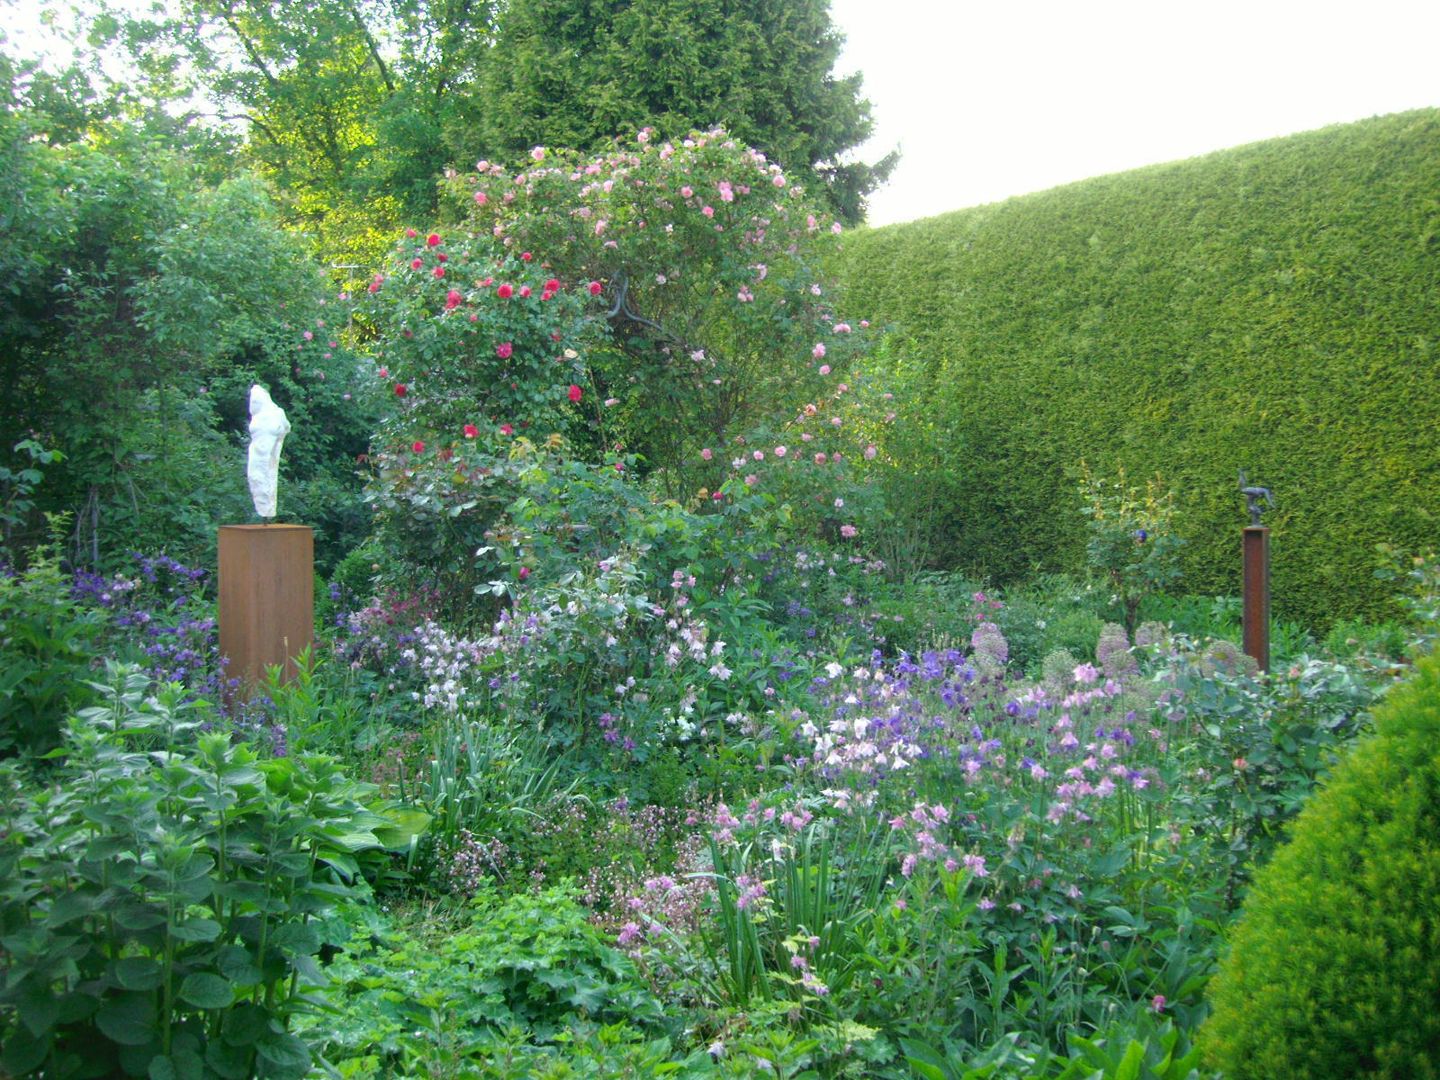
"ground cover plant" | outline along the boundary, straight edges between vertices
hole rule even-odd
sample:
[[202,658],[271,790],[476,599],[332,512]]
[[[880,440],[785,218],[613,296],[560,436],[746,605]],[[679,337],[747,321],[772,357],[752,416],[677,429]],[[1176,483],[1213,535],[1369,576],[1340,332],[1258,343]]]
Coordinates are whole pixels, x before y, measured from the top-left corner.
[[[1077,571],[1004,584],[918,567],[925,540],[894,539],[915,491],[896,448],[925,439],[926,404],[887,389],[887,344],[835,303],[821,256],[846,238],[779,164],[716,129],[669,141],[648,128],[596,158],[536,147],[516,170],[485,162],[446,183],[457,217],[399,232],[385,261],[327,297],[325,319],[342,323],[357,414],[375,419],[362,461],[370,530],[320,581],[318,639],[293,680],[239,688],[216,650],[214,588],[206,569],[156,549],[114,558],[102,571],[6,532],[0,616],[7,666],[0,689],[0,1067],[31,1076],[1159,1077],[1212,1079],[1201,1042],[1227,937],[1296,819],[1382,699],[1434,643],[1436,558],[1383,552],[1379,572],[1406,595],[1382,623],[1275,627],[1274,670],[1264,674],[1239,650],[1234,600],[1185,594],[1186,491],[1075,465],[1070,493],[1086,558]],[[7,515],[46,481],[40,440],[7,479]],[[316,329],[291,329],[296,354],[315,348]],[[1377,966],[1376,985],[1399,987],[1403,974]]]

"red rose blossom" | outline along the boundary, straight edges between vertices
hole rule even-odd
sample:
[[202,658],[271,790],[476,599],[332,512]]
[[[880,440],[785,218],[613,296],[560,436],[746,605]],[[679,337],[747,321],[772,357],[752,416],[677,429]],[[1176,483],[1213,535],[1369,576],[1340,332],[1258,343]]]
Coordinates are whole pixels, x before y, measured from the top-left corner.
[[496,354],[501,359],[507,359],[511,357],[513,350],[513,344],[510,342],[501,342],[496,347]]
[[405,383],[397,383],[394,388],[394,392],[397,397],[404,398],[409,391]]
[[416,454],[423,453],[425,446],[424,441],[416,440],[412,445],[411,449]]
[[434,247],[439,246],[442,242],[441,237],[437,234],[432,233],[427,238],[426,242],[429,247]]
[[469,438],[474,438],[478,437],[479,431],[477,426],[473,424],[466,424],[463,428],[464,437]]
[[507,299],[511,297],[513,293],[513,287],[508,283],[502,283],[496,290],[497,296],[502,299]]
[[580,402],[583,395],[583,391],[581,387],[575,384],[571,384],[568,391],[568,396],[570,401],[576,403]]

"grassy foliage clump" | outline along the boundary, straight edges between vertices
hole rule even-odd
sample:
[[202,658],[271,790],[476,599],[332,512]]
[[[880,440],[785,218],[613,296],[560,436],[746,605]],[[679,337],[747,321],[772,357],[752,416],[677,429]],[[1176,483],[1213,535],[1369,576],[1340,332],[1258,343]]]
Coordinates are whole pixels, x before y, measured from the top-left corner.
[[1232,940],[1232,950],[1211,989],[1215,1012],[1205,1028],[1207,1053],[1230,1080],[1296,1076],[1319,1078],[1377,1077],[1418,1080],[1440,1076],[1440,1019],[1433,1010],[1440,988],[1440,858],[1440,655],[1421,662],[1414,678],[1376,711],[1376,736],[1358,746],[1298,819],[1290,842],[1258,876]]

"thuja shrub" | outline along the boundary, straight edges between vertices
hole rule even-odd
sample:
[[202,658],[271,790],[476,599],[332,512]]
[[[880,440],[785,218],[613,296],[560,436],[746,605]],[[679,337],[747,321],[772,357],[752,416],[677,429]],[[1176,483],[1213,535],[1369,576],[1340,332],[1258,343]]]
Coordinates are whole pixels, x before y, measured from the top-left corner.
[[1440,994],[1440,867],[1440,661],[1440,656],[1432,655],[1418,664],[1414,677],[1375,710],[1376,736],[1358,745],[1297,819],[1291,841],[1258,876],[1211,992],[1215,1012],[1202,1030],[1206,1056],[1232,1080],[1289,1076],[1423,1080],[1440,1075],[1440,1020],[1433,1007]]

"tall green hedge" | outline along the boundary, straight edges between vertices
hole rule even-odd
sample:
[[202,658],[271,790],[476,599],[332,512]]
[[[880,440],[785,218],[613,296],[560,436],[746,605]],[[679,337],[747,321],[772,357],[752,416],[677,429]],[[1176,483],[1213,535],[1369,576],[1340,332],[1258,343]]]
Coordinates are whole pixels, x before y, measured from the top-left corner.
[[946,522],[951,563],[1011,581],[1040,568],[1078,568],[1083,560],[1083,536],[1072,472],[1082,458],[1103,472],[1123,466],[1135,480],[1159,473],[1180,493],[1180,526],[1188,539],[1185,586],[1190,592],[1239,592],[1239,530],[1246,520],[1236,481],[1239,468],[1275,490],[1279,507],[1265,519],[1272,531],[1274,605],[1277,613],[1320,625],[1342,616],[1384,613],[1387,592],[1373,580],[1373,544],[1434,545],[1440,513],[1440,110],[1421,110],[1332,128],[1082,183],[919,222],[857,232],[839,259],[848,310],[897,327],[908,354],[926,365],[925,394],[953,474]]

